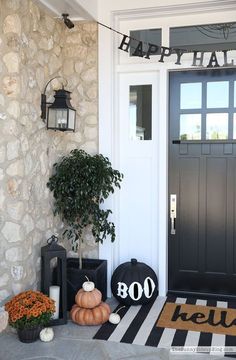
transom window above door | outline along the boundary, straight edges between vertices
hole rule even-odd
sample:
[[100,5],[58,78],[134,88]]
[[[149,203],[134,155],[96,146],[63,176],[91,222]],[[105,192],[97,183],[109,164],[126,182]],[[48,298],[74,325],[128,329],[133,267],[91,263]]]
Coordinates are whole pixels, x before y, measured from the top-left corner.
[[[140,40],[143,42],[143,52],[147,52],[148,48],[148,43],[152,43],[158,46],[161,46],[162,38],[162,30],[160,29],[146,29],[142,30],[134,30],[130,31],[130,35],[131,39],[130,44],[130,56],[135,56],[134,52]],[[160,54],[160,50],[159,50],[153,55],[157,55]]]
[[236,30],[236,22],[232,22],[228,23],[223,23],[191,26],[177,27],[170,28],[170,32],[169,36],[170,42],[170,47],[175,48],[183,48],[189,50],[199,50],[212,52],[212,51],[232,49],[236,48],[235,42]]
[[[179,114],[179,139],[184,141],[203,140],[231,140],[236,139],[236,70],[230,69],[224,70],[207,70],[208,77],[205,76],[206,72],[202,70],[191,72],[191,82],[184,82],[181,78],[181,72],[179,72],[179,79],[177,93],[179,94],[176,100],[176,110]],[[209,72],[211,75],[209,79]]]
[[[169,31],[169,46],[172,48],[185,49],[190,51],[194,50],[210,52],[220,50],[236,49],[235,36],[236,38],[236,22],[226,22],[228,23],[223,23],[200,25],[176,27],[171,27]],[[158,46],[162,46],[162,37],[163,33],[161,28],[155,28],[153,29],[131,30],[129,34],[131,38],[130,45],[130,56],[135,56],[134,52],[140,40],[143,42],[143,46],[142,50],[145,54],[148,48],[148,43],[154,44]],[[156,49],[158,50],[149,56],[155,56],[160,54],[160,49]]]

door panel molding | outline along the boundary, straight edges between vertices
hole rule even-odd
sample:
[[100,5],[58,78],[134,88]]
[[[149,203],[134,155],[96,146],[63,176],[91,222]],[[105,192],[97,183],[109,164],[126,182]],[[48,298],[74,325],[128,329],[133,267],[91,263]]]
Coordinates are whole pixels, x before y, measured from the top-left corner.
[[[231,139],[233,133],[229,131],[227,140],[218,139],[214,140],[182,140],[176,141],[180,135],[179,121],[181,112],[180,105],[180,90],[182,82],[211,82],[227,81],[231,84],[229,88],[233,91],[233,83],[236,79],[236,70],[209,70],[174,72],[170,72],[169,149],[169,194],[177,193],[178,203],[176,225],[176,235],[169,234],[169,292],[173,294],[183,293],[215,295],[228,296],[236,296],[235,277],[236,234],[235,230],[236,198],[235,194],[236,178],[236,147],[235,140]],[[219,127],[220,118],[215,117],[211,130],[216,132],[217,136],[224,136]],[[208,112],[206,98],[207,92],[204,84],[202,107],[201,111],[204,115]],[[232,100],[227,108],[223,109],[231,116],[236,110],[232,105]],[[189,121],[194,113],[195,109],[190,109]],[[215,108],[215,114],[219,113],[222,109]],[[209,87],[210,91],[214,91],[214,87]],[[230,93],[231,99],[234,94]],[[205,137],[204,132],[201,137]]]

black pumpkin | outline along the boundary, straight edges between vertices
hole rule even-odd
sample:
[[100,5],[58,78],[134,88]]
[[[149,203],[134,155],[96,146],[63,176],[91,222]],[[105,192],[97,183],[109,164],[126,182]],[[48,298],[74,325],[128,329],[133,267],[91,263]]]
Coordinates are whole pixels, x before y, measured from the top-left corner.
[[131,259],[131,261],[122,264],[117,267],[112,276],[111,283],[111,289],[114,296],[121,304],[128,305],[136,305],[145,304],[156,298],[158,291],[158,282],[157,277],[154,271],[147,265],[145,263],[139,262],[135,259]]

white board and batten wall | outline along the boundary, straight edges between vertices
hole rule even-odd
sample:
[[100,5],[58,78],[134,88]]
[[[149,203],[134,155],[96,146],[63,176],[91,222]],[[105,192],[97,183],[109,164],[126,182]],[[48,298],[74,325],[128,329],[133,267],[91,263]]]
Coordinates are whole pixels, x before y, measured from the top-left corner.
[[[99,31],[99,151],[109,157],[114,167],[124,173],[124,179],[119,190],[107,201],[106,205],[112,209],[113,213],[111,219],[115,222],[117,238],[113,244],[106,240],[99,250],[99,256],[108,260],[108,290],[110,289],[109,282],[113,271],[121,263],[135,258],[146,263],[156,271],[159,279],[159,293],[164,296],[168,288],[167,242],[168,176],[168,71],[174,69],[190,68],[192,59],[189,54],[183,61],[181,66],[175,65],[175,58],[171,57],[163,64],[159,63],[154,55],[150,60],[129,57],[128,53],[117,49],[123,37],[100,26]],[[120,1],[98,0],[98,20],[126,34],[131,30],[157,28],[162,28],[162,46],[169,46],[169,27],[236,21],[236,2],[231,0],[209,1],[198,1],[192,2],[185,0],[163,0],[158,2],[158,8],[155,0],[140,0]],[[152,84],[152,140],[136,141],[130,138],[129,97],[129,86]]]

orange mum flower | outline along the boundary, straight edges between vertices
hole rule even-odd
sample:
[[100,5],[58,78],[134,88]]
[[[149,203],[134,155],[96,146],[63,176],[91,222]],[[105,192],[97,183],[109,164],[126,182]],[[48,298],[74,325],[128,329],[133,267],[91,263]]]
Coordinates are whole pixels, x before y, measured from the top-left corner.
[[55,302],[46,295],[38,291],[27,290],[15,296],[9,301],[5,304],[5,308],[9,315],[9,322],[13,327],[17,328],[21,328],[30,327],[32,323],[34,325],[37,323],[42,325],[46,325],[50,319],[52,315],[55,310]]

